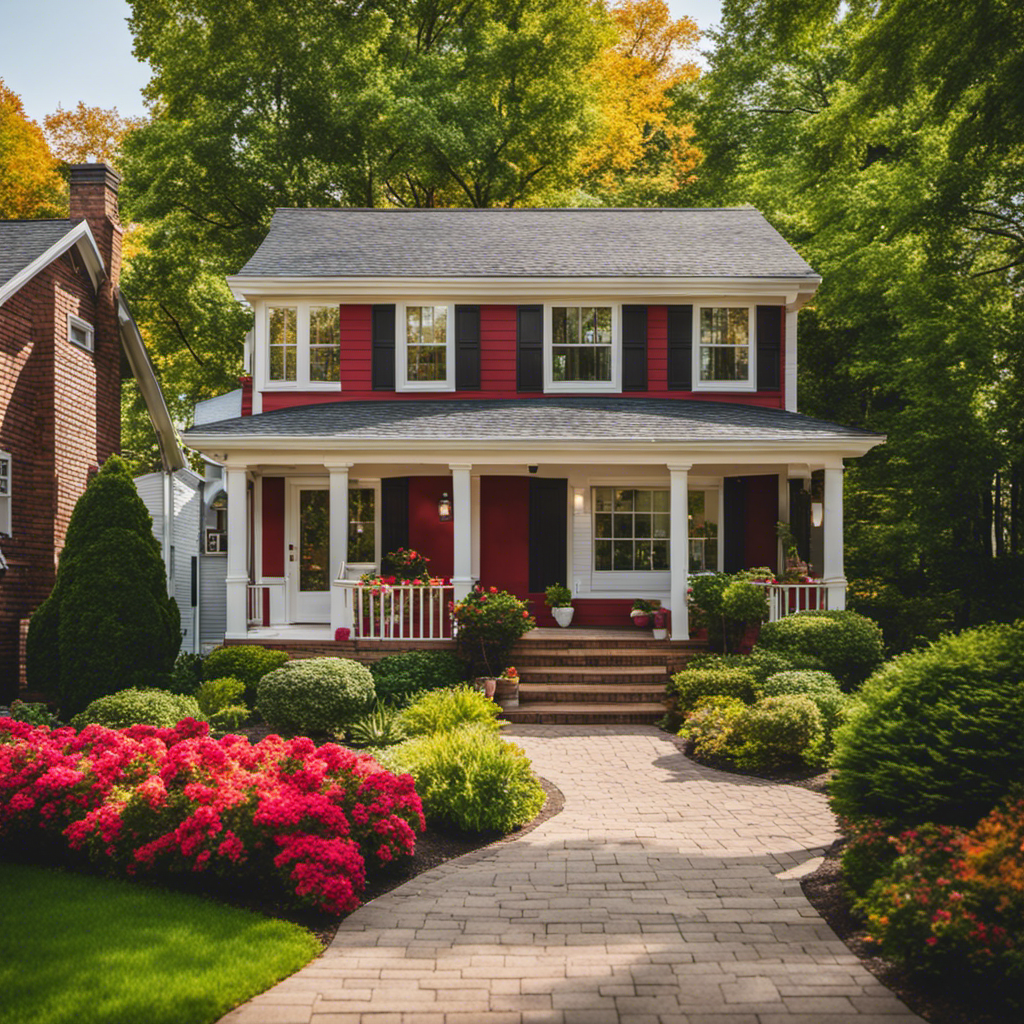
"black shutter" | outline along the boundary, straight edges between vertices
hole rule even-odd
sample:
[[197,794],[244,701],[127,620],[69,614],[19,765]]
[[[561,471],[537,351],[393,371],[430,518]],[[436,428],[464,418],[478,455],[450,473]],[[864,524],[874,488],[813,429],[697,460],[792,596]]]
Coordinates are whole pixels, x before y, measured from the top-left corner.
[[780,366],[783,306],[762,306],[756,307],[757,355],[757,390],[780,390]]
[[668,390],[692,390],[692,363],[693,309],[692,305],[674,305],[668,307],[667,329],[668,345],[667,366]]
[[568,586],[566,549],[567,543],[567,479],[530,478],[529,499],[529,593],[541,593],[554,583],[561,583]]
[[409,545],[409,477],[381,479],[381,554],[382,560],[391,552]]
[[372,389],[377,390],[395,390],[395,305],[374,305],[372,311]]
[[521,392],[543,392],[543,306],[519,306],[517,310],[517,390]]
[[481,386],[480,373],[480,306],[456,305],[455,310],[455,390],[479,390]]
[[724,572],[736,572],[745,568],[746,482],[744,477],[727,477],[723,479],[724,491],[724,522],[719,530],[724,537],[723,562]]
[[646,391],[648,386],[647,369],[647,306],[622,306],[622,391]]

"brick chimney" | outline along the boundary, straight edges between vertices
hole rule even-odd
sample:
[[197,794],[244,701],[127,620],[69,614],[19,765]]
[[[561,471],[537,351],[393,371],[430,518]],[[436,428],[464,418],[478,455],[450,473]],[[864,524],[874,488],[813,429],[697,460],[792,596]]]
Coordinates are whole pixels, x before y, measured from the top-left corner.
[[118,208],[118,190],[121,177],[106,163],[71,165],[70,170],[70,216],[72,220],[87,220],[105,264],[107,275],[106,287],[112,289],[118,287],[121,265],[122,231]]

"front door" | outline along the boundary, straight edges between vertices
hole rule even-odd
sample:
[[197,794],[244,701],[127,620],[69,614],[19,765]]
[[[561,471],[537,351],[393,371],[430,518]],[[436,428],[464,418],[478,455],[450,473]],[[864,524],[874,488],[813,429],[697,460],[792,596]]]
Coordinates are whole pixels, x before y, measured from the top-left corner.
[[290,527],[288,540],[287,563],[291,617],[292,622],[314,623],[330,621],[330,594],[331,580],[329,559],[330,545],[329,506],[329,492],[327,486],[293,484],[291,490]]

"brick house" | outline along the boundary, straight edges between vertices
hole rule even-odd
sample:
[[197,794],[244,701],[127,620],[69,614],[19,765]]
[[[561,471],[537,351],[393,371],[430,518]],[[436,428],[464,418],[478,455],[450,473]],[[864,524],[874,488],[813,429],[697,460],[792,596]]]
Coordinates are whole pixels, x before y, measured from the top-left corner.
[[70,217],[62,220],[0,221],[0,557],[6,570],[0,583],[0,701],[14,696],[19,680],[19,625],[50,593],[70,516],[90,474],[120,447],[120,391],[123,365],[138,378],[166,457],[177,469],[180,456],[170,418],[135,324],[119,291],[122,231],[118,213],[118,175],[106,164],[73,165],[70,174]]
[[[843,459],[861,457],[884,438],[797,413],[797,311],[813,297],[821,279],[755,209],[364,210],[278,209],[263,244],[228,284],[255,312],[244,388],[199,408],[186,442],[225,467],[227,638],[237,640],[301,634],[331,638],[340,626],[357,638],[408,639],[450,636],[442,610],[479,580],[531,600],[541,625],[553,625],[542,602],[546,585],[563,582],[574,592],[575,626],[626,625],[633,598],[657,599],[671,611],[673,639],[688,638],[686,593],[690,573],[759,565],[782,568],[775,524],[803,510],[817,577],[814,606],[845,607],[842,532]],[[379,570],[384,554],[409,545],[429,556],[439,592],[423,597],[399,587],[383,601],[361,590],[359,575]]]

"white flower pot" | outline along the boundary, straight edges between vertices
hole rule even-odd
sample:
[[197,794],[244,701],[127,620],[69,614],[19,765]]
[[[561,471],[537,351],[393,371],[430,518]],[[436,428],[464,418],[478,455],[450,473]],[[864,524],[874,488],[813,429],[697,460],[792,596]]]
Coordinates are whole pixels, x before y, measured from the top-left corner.
[[667,635],[668,631],[667,628],[653,628],[653,636],[655,640],[663,640],[667,639]]
[[568,627],[572,621],[574,610],[573,606],[565,606],[563,607],[557,607],[552,609],[553,616],[560,627]]

